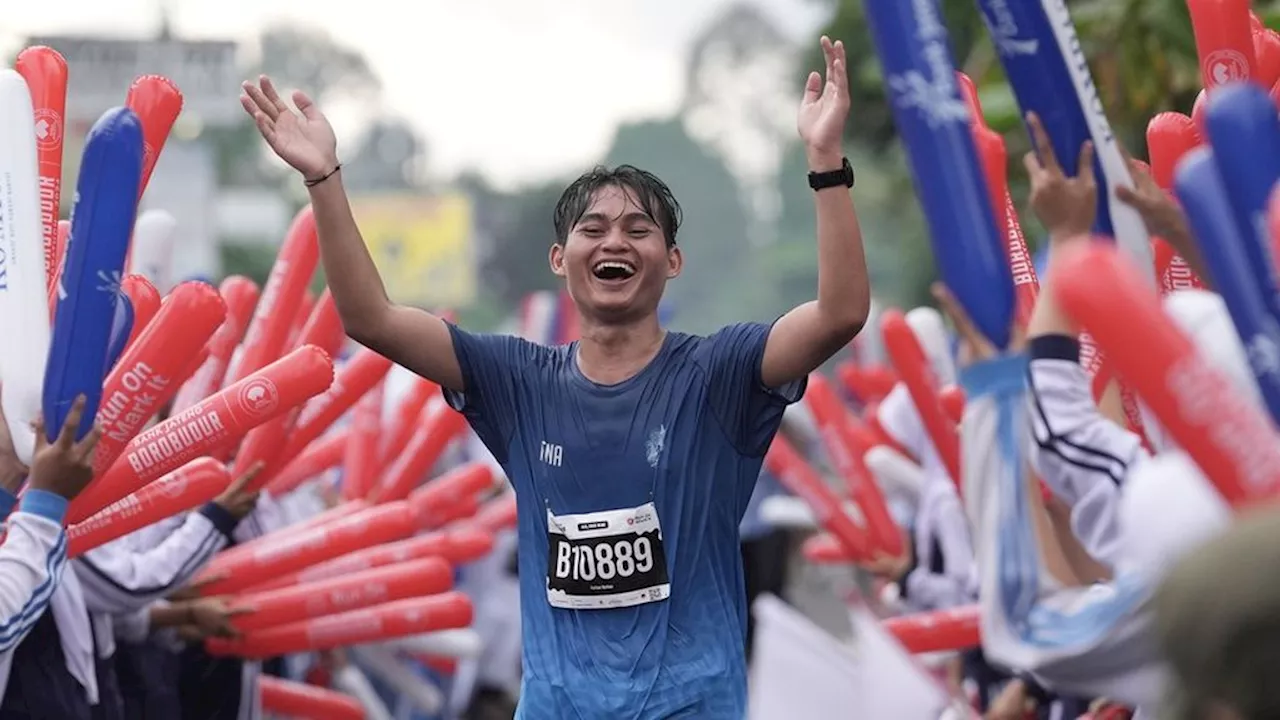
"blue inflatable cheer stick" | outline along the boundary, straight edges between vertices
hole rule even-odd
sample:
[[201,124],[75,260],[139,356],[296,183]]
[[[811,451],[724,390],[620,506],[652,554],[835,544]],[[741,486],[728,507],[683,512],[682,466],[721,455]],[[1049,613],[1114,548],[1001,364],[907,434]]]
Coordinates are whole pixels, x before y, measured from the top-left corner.
[[1116,187],[1133,185],[1132,176],[1107,119],[1064,0],[976,0],[1022,113],[1036,113],[1051,141],[1058,161],[1066,174],[1075,176],[1082,144],[1091,139],[1095,149],[1095,176],[1098,180],[1098,209],[1094,232],[1115,238],[1119,246],[1130,256],[1155,287],[1155,273],[1149,235],[1140,215],[1115,197]]
[[989,191],[972,137],[969,111],[958,86],[948,38],[936,0],[867,0],[865,10],[880,61],[897,128],[907,150],[914,182],[928,221],[935,258],[943,280],[971,316],[978,329],[999,348],[1008,346],[1014,303],[1012,277],[994,217]]
[[1175,192],[1185,211],[1213,285],[1221,295],[1248,356],[1252,371],[1262,396],[1273,418],[1280,419],[1280,327],[1258,290],[1242,238],[1222,181],[1215,151],[1205,147],[1190,151],[1178,165],[1174,179]]
[[1249,81],[1216,88],[1209,98],[1205,118],[1205,124],[1222,183],[1239,231],[1240,249],[1247,260],[1254,279],[1254,286],[1273,317],[1280,319],[1280,294],[1277,289],[1275,260],[1272,256],[1270,232],[1267,225],[1268,206],[1272,190],[1280,178],[1280,116],[1268,93]]
[[43,413],[50,442],[57,436],[77,395],[84,394],[87,401],[78,436],[83,437],[93,425],[100,398],[125,257],[134,224],[143,158],[142,125],[132,110],[120,107],[105,112],[88,133],[82,158],[63,273],[59,281],[58,300],[43,395]]
[[121,292],[116,301],[107,351],[107,363],[103,373],[104,382],[107,375],[109,375],[125,349],[133,328],[135,317],[135,313],[132,303],[126,294]]

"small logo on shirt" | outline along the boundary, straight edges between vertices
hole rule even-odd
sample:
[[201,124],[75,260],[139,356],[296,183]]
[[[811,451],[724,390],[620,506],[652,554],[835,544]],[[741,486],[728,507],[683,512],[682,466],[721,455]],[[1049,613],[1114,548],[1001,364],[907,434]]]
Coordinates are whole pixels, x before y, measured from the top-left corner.
[[556,444],[552,444],[545,441],[541,442],[540,459],[546,464],[553,467],[559,467],[562,465],[563,451],[563,446]]
[[646,453],[648,464],[653,468],[657,467],[661,458],[665,443],[665,438],[667,431],[664,423],[663,425],[651,432],[646,445]]

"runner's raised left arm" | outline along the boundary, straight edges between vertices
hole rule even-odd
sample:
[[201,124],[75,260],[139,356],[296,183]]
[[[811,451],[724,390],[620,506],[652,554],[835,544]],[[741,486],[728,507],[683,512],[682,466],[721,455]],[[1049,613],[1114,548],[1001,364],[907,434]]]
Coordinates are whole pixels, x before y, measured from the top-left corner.
[[815,190],[819,260],[817,300],[798,306],[777,321],[769,334],[760,374],[765,385],[776,388],[808,375],[854,338],[868,319],[870,304],[870,293],[860,228],[847,181],[838,181],[844,166],[842,138],[849,107],[847,64],[843,43],[821,38],[826,64],[825,82],[815,71],[807,80],[798,118],[798,129],[805,148],[811,174],[833,173],[830,185]]

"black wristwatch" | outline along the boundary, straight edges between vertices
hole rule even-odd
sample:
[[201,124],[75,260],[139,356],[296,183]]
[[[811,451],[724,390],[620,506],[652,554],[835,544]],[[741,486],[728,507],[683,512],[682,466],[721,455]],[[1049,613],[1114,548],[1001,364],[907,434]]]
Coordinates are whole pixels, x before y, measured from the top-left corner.
[[841,186],[852,188],[855,182],[855,175],[852,167],[847,157],[842,159],[842,167],[837,170],[825,172],[809,172],[808,177],[809,185],[814,191]]

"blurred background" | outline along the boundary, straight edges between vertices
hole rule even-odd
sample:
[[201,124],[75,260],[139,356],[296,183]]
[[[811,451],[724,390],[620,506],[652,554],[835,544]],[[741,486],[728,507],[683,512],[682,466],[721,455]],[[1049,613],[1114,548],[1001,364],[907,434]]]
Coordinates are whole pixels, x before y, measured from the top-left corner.
[[[849,45],[854,102],[847,147],[858,173],[857,196],[877,298],[886,305],[923,303],[933,270],[924,225],[893,128],[858,0],[439,0],[422,2],[303,0],[61,0],[6,6],[0,44],[10,59],[27,44],[48,44],[66,56],[70,69],[64,187],[73,187],[84,132],[105,108],[122,103],[131,80],[147,72],[171,77],[185,94],[185,110],[167,143],[143,205],[169,210],[180,222],[175,279],[245,274],[262,283],[293,214],[305,199],[301,185],[266,149],[236,101],[240,81],[263,72],[313,95],[334,121],[358,218],[397,301],[454,309],[477,330],[497,327],[533,291],[555,289],[556,281],[546,267],[553,204],[567,181],[593,164],[633,163],[655,172],[672,186],[687,211],[680,241],[687,255],[686,273],[669,288],[673,327],[701,333],[735,320],[770,318],[813,296],[817,266],[811,202],[793,117],[805,73],[822,67],[816,38],[826,32]],[[1183,0],[1082,0],[1069,3],[1114,127],[1133,153],[1141,155],[1146,120],[1163,109],[1189,111],[1199,84],[1192,32]],[[958,65],[979,83],[988,123],[1006,133],[1015,201],[1026,195],[1019,159],[1027,144],[998,63],[972,0],[943,0]],[[1280,2],[1254,2],[1264,20],[1280,14]],[[1041,241],[1028,212],[1023,219],[1033,250]],[[64,217],[75,194],[63,192]]]

